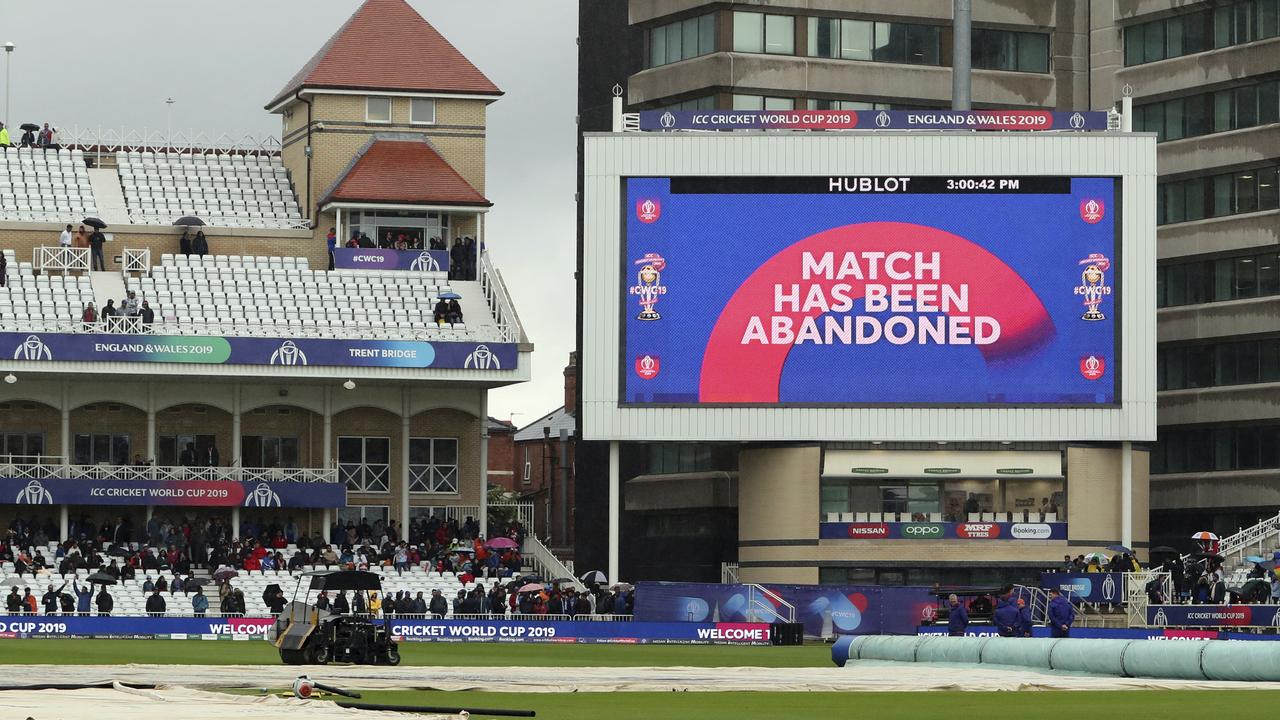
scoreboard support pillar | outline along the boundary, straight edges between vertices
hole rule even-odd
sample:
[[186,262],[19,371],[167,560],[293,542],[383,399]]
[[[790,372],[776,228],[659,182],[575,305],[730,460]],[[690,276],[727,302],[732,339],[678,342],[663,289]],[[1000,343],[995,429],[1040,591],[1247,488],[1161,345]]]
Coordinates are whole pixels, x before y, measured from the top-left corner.
[[617,441],[609,442],[608,477],[608,564],[607,573],[609,582],[615,583],[619,581],[620,503],[620,447]]
[[1133,494],[1132,441],[1123,441],[1121,445],[1121,544],[1131,548],[1133,539]]

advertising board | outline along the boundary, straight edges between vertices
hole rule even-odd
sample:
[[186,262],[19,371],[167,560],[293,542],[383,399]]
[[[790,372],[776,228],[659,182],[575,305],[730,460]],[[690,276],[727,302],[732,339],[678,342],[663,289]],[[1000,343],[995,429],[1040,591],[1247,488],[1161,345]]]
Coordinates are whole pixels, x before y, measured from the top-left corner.
[[1116,221],[1120,181],[1109,177],[1002,176],[998,177],[686,177],[625,179],[624,202],[622,401],[629,405],[860,405],[1109,406],[1118,403],[1117,309],[1121,302]]
[[153,505],[199,507],[255,507],[339,508],[346,506],[346,489],[343,483],[288,481],[250,482],[231,480],[154,480],[109,478],[49,477],[39,479],[0,477],[0,504],[37,505]]

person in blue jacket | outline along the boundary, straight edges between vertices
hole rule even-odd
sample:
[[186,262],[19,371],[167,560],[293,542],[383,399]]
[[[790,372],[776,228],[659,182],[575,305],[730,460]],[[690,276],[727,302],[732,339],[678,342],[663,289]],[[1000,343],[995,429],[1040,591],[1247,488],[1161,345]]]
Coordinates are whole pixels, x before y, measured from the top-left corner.
[[960,602],[957,595],[951,594],[948,599],[949,600],[948,623],[948,635],[954,637],[960,637],[964,636],[969,622],[968,612],[964,604]]
[[1031,609],[1026,603],[1024,598],[1019,597],[1016,602],[1018,611],[1018,621],[1015,634],[1016,637],[1032,637],[1034,624]]
[[1011,595],[1005,594],[1000,596],[993,614],[992,622],[1001,637],[1017,637],[1016,629],[1019,623],[1018,609],[1012,599]]
[[77,581],[73,581],[73,590],[77,599],[77,614],[81,616],[88,616],[90,613],[90,605],[93,595],[91,583],[85,588],[80,588]]
[[1051,588],[1049,592],[1050,600],[1048,607],[1048,621],[1051,637],[1058,638],[1064,638],[1069,637],[1069,631],[1074,619],[1075,611],[1070,601],[1063,597],[1057,588]]

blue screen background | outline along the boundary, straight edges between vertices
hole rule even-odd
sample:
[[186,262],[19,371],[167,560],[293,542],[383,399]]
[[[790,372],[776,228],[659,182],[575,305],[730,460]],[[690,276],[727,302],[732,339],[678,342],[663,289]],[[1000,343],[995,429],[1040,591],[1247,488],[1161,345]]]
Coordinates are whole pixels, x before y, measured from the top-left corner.
[[[1115,218],[1119,212],[1115,178],[1072,178],[1070,195],[1030,194],[672,194],[669,178],[627,178],[625,182],[623,282],[624,354],[621,360],[623,403],[697,405],[703,351],[721,310],[745,279],[778,251],[815,233],[855,223],[889,221],[929,226],[961,236],[993,253],[1022,277],[1045,306],[1057,333],[1046,345],[1010,361],[987,364],[977,346],[910,345],[797,345],[792,349],[783,370],[778,401],[783,404],[1050,404],[1083,405],[1115,403],[1120,364],[1114,346],[1121,294]],[[1099,251],[1112,260],[1105,281],[1113,290],[1103,303],[1105,321],[1081,321],[1084,309],[1073,289],[1080,281],[1080,259]],[[636,260],[652,251],[667,259],[661,282],[669,288],[656,305],[661,321],[639,321],[637,300],[624,289],[636,283]],[[1093,226],[1080,220],[1080,202],[1092,196],[1106,201],[1106,217]],[[1080,374],[1080,358],[1099,353],[1107,363],[1103,378],[1091,381]],[[662,207],[659,220],[648,225],[637,218],[636,203],[643,198],[656,198]],[[635,359],[648,353],[660,359],[660,372],[652,379],[640,379],[635,370]]]

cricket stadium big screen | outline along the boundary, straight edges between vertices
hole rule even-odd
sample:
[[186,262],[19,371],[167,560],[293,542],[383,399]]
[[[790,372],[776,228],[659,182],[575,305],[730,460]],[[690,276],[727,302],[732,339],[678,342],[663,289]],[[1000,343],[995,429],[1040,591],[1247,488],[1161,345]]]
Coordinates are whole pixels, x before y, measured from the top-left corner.
[[974,177],[917,176],[913,177],[722,177],[624,178],[623,345],[621,388],[625,406],[783,405],[970,405],[1114,406],[1118,404],[1119,178],[1042,176]]

